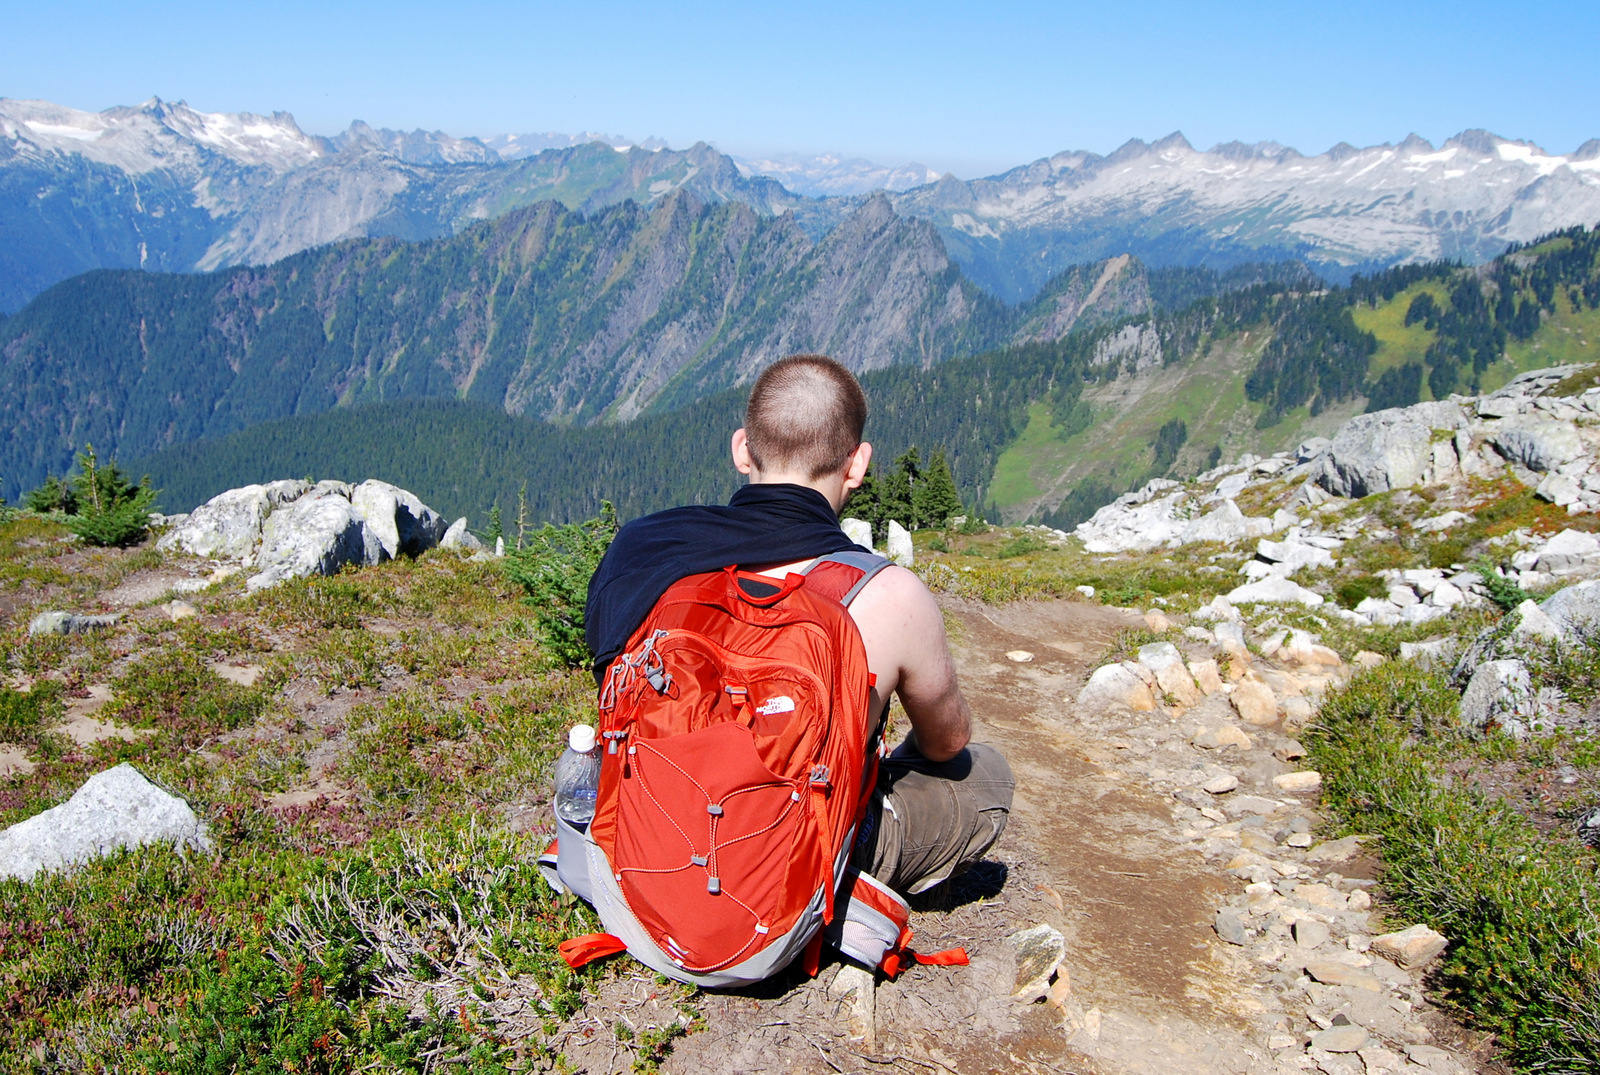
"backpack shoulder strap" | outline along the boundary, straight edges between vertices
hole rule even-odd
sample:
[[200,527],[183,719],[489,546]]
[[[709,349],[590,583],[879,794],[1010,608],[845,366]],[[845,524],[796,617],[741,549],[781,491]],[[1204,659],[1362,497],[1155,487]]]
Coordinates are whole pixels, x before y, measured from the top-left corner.
[[815,560],[801,572],[806,578],[805,588],[818,595],[847,607],[874,576],[885,568],[893,565],[893,561],[866,550],[853,550],[828,554]]

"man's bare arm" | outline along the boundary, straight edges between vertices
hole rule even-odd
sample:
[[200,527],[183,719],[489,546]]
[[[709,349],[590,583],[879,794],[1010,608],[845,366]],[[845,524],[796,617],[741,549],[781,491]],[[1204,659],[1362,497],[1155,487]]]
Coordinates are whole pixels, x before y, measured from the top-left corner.
[[[868,649],[869,661],[880,676],[879,688],[885,695],[892,690],[898,693],[912,725],[913,743],[923,756],[934,762],[947,761],[961,751],[970,740],[970,713],[959,688],[944,629],[942,613],[928,588],[911,572],[901,568],[887,568],[869,584],[851,608]],[[884,682],[886,672],[895,677],[893,683]]]

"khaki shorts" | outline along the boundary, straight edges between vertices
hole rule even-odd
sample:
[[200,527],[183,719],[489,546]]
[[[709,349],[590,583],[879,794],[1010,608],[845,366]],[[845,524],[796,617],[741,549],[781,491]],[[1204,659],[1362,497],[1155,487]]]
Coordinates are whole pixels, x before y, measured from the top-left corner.
[[1002,753],[986,744],[972,744],[946,763],[931,762],[904,743],[880,763],[877,784],[852,857],[853,864],[901,893],[918,894],[960,873],[977,863],[1005,830],[1014,791],[1014,776]]

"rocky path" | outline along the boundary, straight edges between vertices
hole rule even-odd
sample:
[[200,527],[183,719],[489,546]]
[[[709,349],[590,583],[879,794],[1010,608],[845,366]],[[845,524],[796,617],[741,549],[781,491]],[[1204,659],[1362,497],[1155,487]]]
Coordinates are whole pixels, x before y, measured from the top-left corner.
[[[1005,749],[1018,775],[1018,795],[1010,827],[988,863],[920,905],[913,921],[919,948],[966,945],[973,959],[968,968],[917,967],[872,989],[848,968],[827,965],[814,982],[792,977],[751,992],[704,997],[705,1026],[679,1042],[664,1069],[681,1072],[1039,1071],[1089,1073],[1438,1073],[1498,1070],[1475,1041],[1425,1000],[1418,971],[1401,967],[1418,949],[1388,946],[1370,894],[1373,863],[1354,842],[1320,843],[1314,791],[1285,790],[1309,779],[1273,780],[1296,771],[1297,745],[1275,726],[1240,725],[1220,695],[1193,707],[1134,712],[1075,701],[1086,678],[1136,616],[1090,603],[1065,601],[996,607],[947,603],[963,686],[980,723],[978,736]],[[593,1014],[598,1022],[632,1011],[647,1024],[664,1015],[644,978],[619,985]],[[604,1070],[604,1044],[568,1053],[591,1070]],[[1021,957],[1010,936],[1043,925]]]

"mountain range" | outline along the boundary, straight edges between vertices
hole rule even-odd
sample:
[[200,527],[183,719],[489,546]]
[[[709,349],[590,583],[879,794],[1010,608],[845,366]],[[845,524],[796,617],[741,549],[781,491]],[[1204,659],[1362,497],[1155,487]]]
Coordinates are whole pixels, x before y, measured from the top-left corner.
[[738,201],[763,216],[790,215],[815,240],[861,206],[867,188],[887,190],[896,213],[929,221],[970,280],[1009,303],[1027,300],[1064,268],[1129,252],[1151,265],[1210,265],[1299,258],[1333,280],[1408,261],[1450,258],[1479,262],[1514,242],[1600,218],[1600,140],[1563,157],[1480,131],[1466,131],[1437,148],[1420,138],[1362,149],[1341,145],[1312,157],[1274,143],[1228,144],[1197,151],[1178,133],[1151,144],[1133,140],[1109,155],[1066,151],[993,177],[964,181],[911,164],[897,170],[854,159],[784,155],[737,160],[701,143],[677,152],[652,139],[637,145],[614,136],[520,135],[477,140],[433,132],[380,130],[358,122],[331,139],[305,133],[289,115],[212,114],[160,100],[92,114],[45,102],[6,99],[0,107],[0,312],[14,311],[50,284],[95,267],[190,271],[266,263],[328,242],[355,237],[438,238],[544,199],[588,212],[625,200],[647,203],[684,188],[710,203]]

